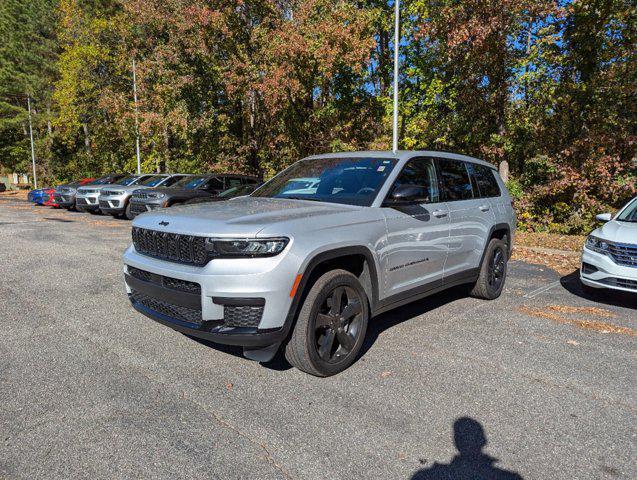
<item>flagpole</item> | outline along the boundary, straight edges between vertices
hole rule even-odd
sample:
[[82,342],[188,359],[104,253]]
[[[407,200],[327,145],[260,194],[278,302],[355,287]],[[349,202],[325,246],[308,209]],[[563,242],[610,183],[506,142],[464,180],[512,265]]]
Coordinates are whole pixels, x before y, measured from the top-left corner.
[[399,25],[399,20],[400,0],[395,0],[395,27],[394,50],[394,83],[393,114],[393,140],[392,149],[395,154],[398,149],[398,109],[399,87],[398,74],[399,76],[399,46],[400,42]]

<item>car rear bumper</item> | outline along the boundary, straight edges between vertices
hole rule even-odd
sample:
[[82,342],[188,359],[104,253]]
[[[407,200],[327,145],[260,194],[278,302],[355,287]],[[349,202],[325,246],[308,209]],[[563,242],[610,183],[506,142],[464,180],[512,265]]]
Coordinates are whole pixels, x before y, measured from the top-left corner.
[[584,248],[582,258],[582,266],[580,270],[580,279],[583,284],[595,288],[602,288],[637,293],[637,267],[632,267],[619,265],[606,255],[594,252]]

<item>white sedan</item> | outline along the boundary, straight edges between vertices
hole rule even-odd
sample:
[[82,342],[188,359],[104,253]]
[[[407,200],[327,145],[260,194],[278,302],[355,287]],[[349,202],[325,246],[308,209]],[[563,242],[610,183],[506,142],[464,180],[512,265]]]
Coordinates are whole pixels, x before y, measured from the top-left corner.
[[637,198],[634,198],[614,216],[608,213],[597,215],[596,219],[606,223],[592,232],[588,237],[583,248],[582,265],[580,272],[580,279],[585,288],[605,288],[637,293]]

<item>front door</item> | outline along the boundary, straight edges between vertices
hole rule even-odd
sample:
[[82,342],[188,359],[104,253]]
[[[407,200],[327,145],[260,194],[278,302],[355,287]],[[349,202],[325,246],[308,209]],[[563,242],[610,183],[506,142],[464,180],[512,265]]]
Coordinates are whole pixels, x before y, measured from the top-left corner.
[[436,287],[441,285],[448,248],[449,224],[448,208],[445,202],[441,202],[434,159],[422,157],[410,160],[405,166],[389,192],[388,199],[397,187],[404,185],[422,187],[423,196],[417,203],[396,205],[386,202],[382,209],[386,222],[388,235],[383,254],[383,262],[386,272],[385,295],[389,296],[405,292],[411,289],[421,287]]

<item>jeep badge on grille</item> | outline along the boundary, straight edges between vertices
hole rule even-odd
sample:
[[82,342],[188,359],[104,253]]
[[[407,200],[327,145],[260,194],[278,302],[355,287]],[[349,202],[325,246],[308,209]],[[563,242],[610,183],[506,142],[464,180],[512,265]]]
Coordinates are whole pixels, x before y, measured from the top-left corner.
[[160,222],[159,223],[160,226],[165,226],[169,225],[169,222],[165,221],[162,221]]

